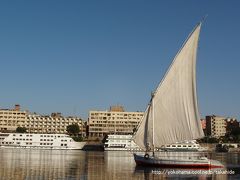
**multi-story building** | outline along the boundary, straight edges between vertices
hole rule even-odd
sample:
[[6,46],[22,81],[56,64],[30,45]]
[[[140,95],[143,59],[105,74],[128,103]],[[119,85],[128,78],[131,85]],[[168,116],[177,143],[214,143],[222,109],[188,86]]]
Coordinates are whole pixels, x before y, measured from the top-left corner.
[[0,131],[7,132],[5,131],[12,132],[10,131],[15,131],[17,127],[21,127],[25,125],[27,115],[27,111],[21,111],[20,109],[20,105],[15,105],[15,108],[13,109],[0,109]]
[[17,127],[25,127],[27,130],[27,132],[36,133],[67,133],[66,129],[68,125],[77,124],[79,124],[78,125],[80,129],[80,133],[82,136],[86,136],[86,122],[81,119],[82,118],[76,117],[65,117],[61,116],[61,113],[52,113],[51,116],[46,116],[35,114],[31,114],[27,111],[21,111],[20,109],[20,105],[15,105],[15,109],[0,109],[0,132],[15,132]]
[[27,132],[36,133],[67,133],[67,131],[66,130],[68,125],[77,124],[79,124],[78,125],[80,129],[80,133],[82,136],[86,136],[86,130],[84,121],[81,118],[77,117],[65,117],[61,116],[61,113],[52,113],[51,116],[46,116],[35,114],[31,114],[27,115],[27,119],[25,124],[24,125],[24,126],[27,130]]
[[132,134],[135,129],[136,131],[136,129],[144,114],[143,112],[125,112],[123,107],[121,106],[111,106],[109,111],[90,111],[89,113],[88,126],[88,133],[90,137],[102,137],[108,134]]
[[226,121],[226,117],[216,116],[217,115],[213,115],[211,116],[206,116],[206,131],[208,136],[210,136],[218,138],[226,135],[226,125],[227,127]]

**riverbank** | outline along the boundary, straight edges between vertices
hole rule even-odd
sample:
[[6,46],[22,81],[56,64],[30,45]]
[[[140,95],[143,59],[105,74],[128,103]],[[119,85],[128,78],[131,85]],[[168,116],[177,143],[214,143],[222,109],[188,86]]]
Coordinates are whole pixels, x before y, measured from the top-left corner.
[[100,141],[95,141],[97,140],[93,141],[89,141],[91,140],[87,141],[87,142],[83,149],[85,151],[104,151],[104,146],[102,142]]
[[[96,141],[97,140],[93,141],[87,141],[87,143],[84,147],[83,150],[86,151],[104,151],[104,144],[100,141]],[[207,149],[207,152],[215,152],[215,150],[217,143],[201,143],[200,146]],[[229,148],[229,152],[240,152],[240,147],[239,149],[238,144],[224,143],[225,146],[226,144]]]
[[[225,145],[229,147],[229,152],[240,152],[239,144],[237,143],[223,143],[221,144]],[[219,143],[200,143],[200,146],[205,148],[208,149],[207,152],[215,152],[216,145]]]

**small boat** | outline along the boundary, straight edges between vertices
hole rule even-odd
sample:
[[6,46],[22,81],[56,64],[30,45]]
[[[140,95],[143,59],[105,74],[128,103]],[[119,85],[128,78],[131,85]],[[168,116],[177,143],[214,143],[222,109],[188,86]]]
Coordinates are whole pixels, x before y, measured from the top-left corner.
[[226,145],[220,143],[216,145],[215,150],[217,152],[229,152],[229,147]]
[[157,156],[155,152],[155,147],[160,147],[164,145],[182,141],[203,138],[204,136],[200,121],[200,117],[198,109],[196,85],[196,61],[198,42],[202,21],[194,29],[185,42],[173,60],[168,70],[156,90],[151,94],[151,98],[144,115],[133,138],[135,142],[141,149],[145,150],[145,155],[134,153],[134,158],[137,165],[152,166],[159,166],[179,168],[220,168],[224,166],[220,162],[203,157],[197,157],[189,155],[185,157],[181,157]]
[[44,134],[24,133],[0,133],[0,148],[17,148],[38,149],[49,149],[68,150],[81,149],[85,146],[86,142],[77,142],[72,139],[69,135],[63,134]]

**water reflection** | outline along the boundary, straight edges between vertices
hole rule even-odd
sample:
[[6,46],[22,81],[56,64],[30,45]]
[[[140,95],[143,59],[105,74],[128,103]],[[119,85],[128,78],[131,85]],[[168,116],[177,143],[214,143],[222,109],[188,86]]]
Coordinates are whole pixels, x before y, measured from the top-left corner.
[[225,173],[224,175],[216,174],[218,170],[223,172],[226,169],[216,169],[212,170],[200,169],[167,169],[161,168],[147,167],[141,167],[137,166],[135,169],[135,173],[142,173],[144,174],[144,178],[145,180],[156,179],[164,179],[168,178],[173,179],[196,179],[201,180],[214,179],[218,179],[225,180],[227,179],[227,175]]
[[[164,179],[168,178],[173,179],[194,179],[203,180],[218,179],[222,180],[231,179],[240,179],[240,165],[239,167],[240,157],[238,153],[225,153],[211,154],[211,158],[219,160],[227,165],[225,170],[231,170],[236,171],[234,175],[203,173],[195,175],[198,170],[194,170],[187,174],[179,174],[176,169],[164,169],[156,168],[136,167],[133,157],[131,152],[92,152],[76,151],[58,150],[12,149],[0,149],[0,180],[7,180],[11,179],[16,180],[30,180],[34,179],[41,180],[50,179],[48,180],[61,179],[81,179],[85,180],[124,179],[129,179],[138,180],[143,179],[147,180]],[[186,169],[181,169],[183,173]]]
[[80,179],[84,173],[84,168],[83,164],[85,160],[85,152],[75,151],[64,151],[53,150],[55,151],[48,150],[14,149],[0,149],[0,160],[1,164],[0,175],[1,179],[34,179],[76,179],[74,178]]

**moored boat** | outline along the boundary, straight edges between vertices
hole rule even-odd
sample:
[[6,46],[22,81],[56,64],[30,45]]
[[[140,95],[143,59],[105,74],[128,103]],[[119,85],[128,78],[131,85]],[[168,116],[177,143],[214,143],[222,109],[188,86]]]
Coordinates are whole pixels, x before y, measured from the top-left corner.
[[69,135],[63,134],[43,134],[23,133],[0,133],[0,147],[3,148],[23,148],[52,149],[65,149],[63,150],[72,149],[82,149],[86,143],[87,142],[77,142],[72,139]]
[[[138,145],[134,143],[132,135],[125,135],[113,134],[109,134],[111,135],[107,135],[106,139],[104,142],[104,150],[107,151],[143,151]],[[207,151],[207,148],[201,147],[200,144],[197,143],[196,140],[192,140],[190,141],[186,141],[178,142],[171,144],[164,145],[159,148],[158,149],[156,146],[155,151],[162,151],[181,152],[200,152]]]
[[104,143],[104,150],[107,151],[141,151],[140,147],[138,146],[134,143],[132,135],[123,135],[109,134],[111,135],[107,135],[106,141]]
[[199,143],[196,142],[196,140],[191,140],[193,141],[184,141],[171,144],[163,145],[162,147],[158,148],[159,150],[166,151],[174,151],[179,152],[177,151],[182,152],[183,150],[183,152],[187,151],[188,152],[200,152],[207,151],[207,148],[201,147]]
[[229,152],[229,147],[226,145],[220,143],[216,145],[215,150],[217,152]]

